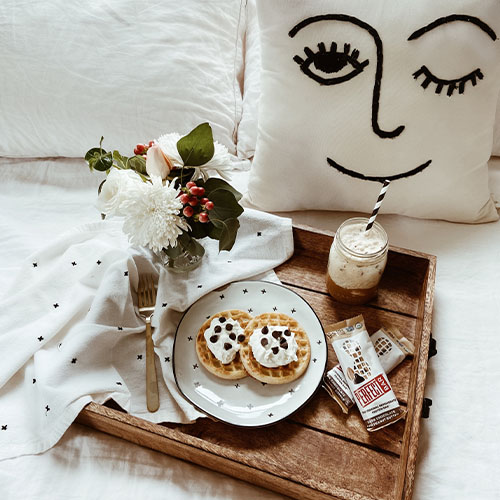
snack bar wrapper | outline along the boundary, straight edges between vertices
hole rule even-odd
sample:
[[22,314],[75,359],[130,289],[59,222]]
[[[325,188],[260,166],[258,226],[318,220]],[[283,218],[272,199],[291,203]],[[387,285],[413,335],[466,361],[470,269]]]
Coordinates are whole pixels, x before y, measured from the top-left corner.
[[[406,356],[414,354],[414,345],[395,327],[384,326],[374,333],[370,338],[383,368],[387,375],[404,360]],[[340,406],[344,413],[348,413],[349,409],[355,404],[354,398],[350,390],[340,364],[337,364],[323,376],[323,387]],[[326,328],[326,332],[335,331],[335,324]],[[326,334],[330,341],[333,336],[332,334]]]
[[368,431],[376,431],[393,423],[402,418],[405,412],[400,406],[391,387],[386,374],[379,359],[365,327],[364,318],[360,315],[332,326],[328,334],[346,379],[347,384],[354,398]]

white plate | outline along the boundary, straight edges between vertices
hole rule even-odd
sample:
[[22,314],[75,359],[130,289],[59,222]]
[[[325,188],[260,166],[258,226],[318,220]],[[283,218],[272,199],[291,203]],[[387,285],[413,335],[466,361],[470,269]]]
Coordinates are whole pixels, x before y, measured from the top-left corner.
[[[222,290],[213,291],[202,297],[187,310],[180,322],[176,334],[173,352],[173,369],[176,382],[181,392],[190,402],[209,415],[223,422],[244,427],[259,427],[273,424],[287,417],[305,404],[313,395],[321,383],[327,360],[327,346],[325,334],[320,322],[310,305],[296,293],[281,285],[263,281],[241,281],[232,283]],[[231,309],[239,309],[247,311],[254,316],[267,312],[280,312],[295,318],[308,334],[311,346],[311,360],[306,371],[299,379],[287,384],[276,385],[264,384],[249,377],[238,380],[225,380],[212,375],[199,362],[195,348],[195,340],[200,327],[206,319],[218,312]]]

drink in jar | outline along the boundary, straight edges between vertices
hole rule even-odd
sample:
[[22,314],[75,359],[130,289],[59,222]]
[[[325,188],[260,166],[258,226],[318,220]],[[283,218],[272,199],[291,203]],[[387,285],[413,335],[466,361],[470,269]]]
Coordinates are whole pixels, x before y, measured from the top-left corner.
[[376,296],[379,283],[387,262],[388,242],[387,234],[379,223],[375,222],[370,230],[366,232],[367,218],[358,217],[346,220],[337,231],[330,250],[326,280],[329,293],[336,300],[343,303],[355,305],[364,304]]

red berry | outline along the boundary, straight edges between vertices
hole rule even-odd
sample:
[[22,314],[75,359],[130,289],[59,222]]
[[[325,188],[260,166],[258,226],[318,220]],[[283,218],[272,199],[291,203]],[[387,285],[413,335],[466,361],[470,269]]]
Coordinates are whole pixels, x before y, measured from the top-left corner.
[[154,140],[150,140],[152,141],[149,141],[148,147],[152,147],[154,145],[155,141]]
[[189,203],[190,206],[193,207],[197,206],[199,201],[198,200],[197,198],[191,198],[188,203]]
[[205,204],[205,209],[208,210],[212,210],[214,207],[214,203],[211,201],[207,201]]
[[190,181],[186,183],[186,187],[189,188],[195,187],[196,185],[196,183],[192,181]]
[[205,197],[201,199],[200,203],[203,205],[205,205],[208,201],[209,203],[209,199]]
[[203,196],[205,193],[205,189],[202,187],[198,187],[195,194],[198,196]]
[[192,207],[188,206],[186,206],[183,210],[183,212],[184,216],[189,217],[191,217],[193,215],[194,211]]
[[134,149],[134,153],[135,155],[139,155],[143,153],[145,150],[146,149],[144,144],[142,144],[138,143]]
[[180,195],[180,200],[183,204],[187,204],[189,202],[190,198],[188,194],[184,193]]
[[199,220],[201,223],[205,223],[208,222],[208,214],[205,212],[201,212],[199,215]]

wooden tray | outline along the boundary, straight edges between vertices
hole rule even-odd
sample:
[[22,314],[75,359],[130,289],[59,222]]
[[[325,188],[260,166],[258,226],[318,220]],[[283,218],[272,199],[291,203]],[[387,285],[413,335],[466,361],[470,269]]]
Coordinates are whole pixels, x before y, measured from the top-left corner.
[[[78,422],[127,440],[236,477],[295,498],[306,499],[409,499],[412,493],[430,338],[436,258],[427,254],[391,247],[377,299],[364,306],[347,306],[334,302],[326,292],[325,271],[333,233],[321,233],[305,227],[294,227],[295,254],[275,271],[283,283],[298,293],[310,303],[324,325],[362,313],[370,333],[384,324],[395,325],[416,344],[415,357],[406,360],[390,374],[390,381],[401,404],[407,406],[407,419],[374,433],[367,432],[357,409],[353,409],[346,416],[322,388],[306,406],[284,421],[270,428],[243,430],[203,418],[190,425],[168,424],[153,424],[112,408],[91,403],[79,414]],[[335,359],[330,345],[328,369],[333,365]]]

